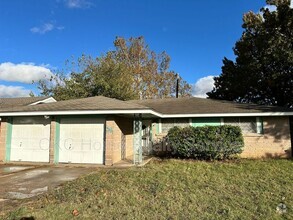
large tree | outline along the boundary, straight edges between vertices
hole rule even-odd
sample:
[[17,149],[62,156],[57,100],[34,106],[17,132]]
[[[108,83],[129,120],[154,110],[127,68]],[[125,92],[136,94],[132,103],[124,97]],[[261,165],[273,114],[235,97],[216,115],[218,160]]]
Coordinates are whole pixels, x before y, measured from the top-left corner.
[[243,20],[243,25],[244,31],[239,41],[237,41],[233,50],[236,56],[235,62],[224,57],[222,71],[219,77],[215,77],[215,88],[207,95],[211,98],[242,102],[293,107],[293,9],[290,9],[290,0],[268,0],[267,4],[276,6],[276,10],[270,10],[267,8],[262,8],[260,13],[249,12],[244,15]]
[[[70,74],[58,73],[53,76],[50,81],[46,80],[39,81],[38,86],[42,95],[53,95],[56,99],[61,100],[82,97],[86,97],[102,95],[123,100],[136,99],[158,98],[171,97],[175,95],[177,74],[173,71],[169,71],[170,57],[164,52],[157,54],[151,50],[145,42],[143,37],[125,39],[121,37],[117,37],[114,42],[115,50],[108,51],[106,54],[96,58],[84,55],[78,59],[76,65],[71,65]],[[180,77],[179,95],[184,96],[188,96],[191,92],[191,86]]]

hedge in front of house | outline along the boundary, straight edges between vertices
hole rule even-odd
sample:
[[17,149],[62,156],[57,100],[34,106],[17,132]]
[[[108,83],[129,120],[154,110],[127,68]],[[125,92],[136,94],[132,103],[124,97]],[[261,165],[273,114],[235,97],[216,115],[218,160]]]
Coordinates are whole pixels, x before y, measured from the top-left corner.
[[215,159],[216,160],[228,159],[233,157],[241,153],[244,146],[244,142],[241,129],[237,126],[223,125],[225,126],[215,126],[193,127],[189,126],[184,128],[175,127],[170,129],[167,136],[167,142],[171,150],[171,154],[174,156],[184,158],[191,158],[209,160]]

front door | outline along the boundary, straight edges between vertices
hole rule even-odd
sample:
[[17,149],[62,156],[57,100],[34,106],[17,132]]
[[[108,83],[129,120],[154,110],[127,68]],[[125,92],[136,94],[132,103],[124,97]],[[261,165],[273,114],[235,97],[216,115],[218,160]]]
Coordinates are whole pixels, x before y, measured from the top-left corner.
[[142,125],[142,149],[143,155],[150,155],[152,152],[152,145],[151,136],[152,134],[151,130],[152,122],[151,120],[143,120]]

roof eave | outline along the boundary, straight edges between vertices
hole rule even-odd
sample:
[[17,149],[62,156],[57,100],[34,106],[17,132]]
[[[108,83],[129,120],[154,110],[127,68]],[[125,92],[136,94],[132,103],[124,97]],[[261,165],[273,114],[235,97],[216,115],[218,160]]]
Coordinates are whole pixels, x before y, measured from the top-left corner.
[[262,112],[240,113],[219,113],[185,114],[163,114],[158,112],[151,109],[133,109],[119,110],[73,110],[67,111],[69,110],[53,111],[38,111],[16,112],[0,112],[0,117],[19,116],[39,116],[48,115],[52,116],[61,115],[96,115],[119,114],[151,114],[156,117],[163,118],[184,118],[207,117],[249,117],[272,116],[293,116],[293,112]]
[[209,117],[252,117],[271,116],[293,116],[293,112],[253,112],[249,113],[211,113],[193,114],[161,114],[161,117],[164,118],[182,118]]
[[68,111],[64,110],[58,111],[37,111],[17,112],[0,112],[0,117],[19,116],[42,116],[47,115],[51,116],[62,115],[102,115],[121,114],[150,114],[160,117],[157,113],[150,109],[132,109],[128,110],[74,110]]

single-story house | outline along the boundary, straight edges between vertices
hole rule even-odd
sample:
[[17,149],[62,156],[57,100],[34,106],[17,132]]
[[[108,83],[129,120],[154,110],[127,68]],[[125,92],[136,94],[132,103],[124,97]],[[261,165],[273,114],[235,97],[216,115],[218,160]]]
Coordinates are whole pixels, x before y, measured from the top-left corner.
[[172,126],[220,126],[226,124],[240,126],[244,135],[245,147],[241,156],[251,158],[280,157],[292,157],[292,133],[293,127],[292,123],[293,111],[285,108],[247,104],[239,104],[231,102],[190,97],[191,98],[178,98],[146,100],[124,101],[100,96],[94,97],[56,102],[53,98],[47,97],[4,99],[0,99],[0,116],[1,120],[0,139],[0,161],[4,163],[27,162],[37,162],[57,164],[62,163],[97,164],[112,165],[122,160],[132,158],[134,163],[141,163],[144,155],[150,154],[159,147],[164,148],[162,140]]

